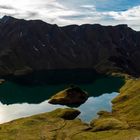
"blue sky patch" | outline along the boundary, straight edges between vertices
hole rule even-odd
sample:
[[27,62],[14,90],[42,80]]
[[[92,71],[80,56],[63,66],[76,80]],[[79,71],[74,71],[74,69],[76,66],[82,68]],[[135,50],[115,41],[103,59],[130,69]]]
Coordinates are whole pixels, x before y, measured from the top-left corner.
[[127,25],[136,30],[140,30],[140,0],[65,0],[67,1],[61,0],[30,0],[0,0],[0,17],[2,17],[5,15],[13,16],[17,18],[32,19],[41,19],[45,21],[53,24],[57,24],[61,26],[65,25],[74,24],[83,24],[88,23],[93,24],[98,23],[104,25],[129,24]]

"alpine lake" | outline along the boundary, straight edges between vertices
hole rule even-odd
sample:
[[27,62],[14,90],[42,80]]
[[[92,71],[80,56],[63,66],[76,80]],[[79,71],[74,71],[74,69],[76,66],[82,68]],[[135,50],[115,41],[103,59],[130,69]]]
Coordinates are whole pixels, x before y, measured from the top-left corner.
[[88,92],[89,96],[88,100],[80,106],[71,106],[77,109],[82,113],[78,117],[84,121],[88,122],[97,117],[97,112],[104,110],[107,111],[111,111],[112,105],[111,100],[117,96],[120,88],[124,83],[124,79],[120,77],[109,76],[98,74],[91,70],[59,70],[61,71],[36,72],[32,74],[24,76],[16,77],[11,76],[9,77],[5,77],[6,81],[0,85],[0,124],[7,122],[20,118],[51,111],[60,108],[65,108],[69,106],[53,105],[48,103],[49,98],[54,95],[58,92],[69,87],[71,85],[76,85],[82,89]]

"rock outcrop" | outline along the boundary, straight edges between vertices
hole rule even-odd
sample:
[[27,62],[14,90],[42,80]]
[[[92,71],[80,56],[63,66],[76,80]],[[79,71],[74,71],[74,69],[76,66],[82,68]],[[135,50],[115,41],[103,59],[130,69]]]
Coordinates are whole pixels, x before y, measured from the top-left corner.
[[95,120],[91,121],[91,125],[93,128],[92,132],[93,131],[103,131],[116,129],[117,130],[126,130],[134,128],[139,130],[140,128],[140,93],[140,79],[131,78],[126,80],[126,84],[120,89],[120,94],[111,102],[113,103],[112,112],[108,112],[102,111],[98,113],[99,117],[98,119],[93,119]]
[[4,83],[5,81],[5,79],[0,79],[0,85]]
[[80,26],[76,25],[72,25],[63,27],[59,27],[56,25],[52,25],[39,20],[31,20],[27,21],[22,19],[16,19],[12,17],[4,16],[0,21],[0,60],[0,75],[21,75],[36,71],[45,70],[75,69],[93,69],[100,73],[125,72],[134,75],[140,75],[140,64],[138,61],[140,58],[140,33],[133,30],[126,25],[110,26],[102,26],[97,24],[93,25],[86,24]]
[[72,87],[71,87],[62,91],[58,92],[56,95],[52,96],[50,100],[49,99],[49,103],[53,104],[68,105],[80,105],[84,103],[88,98],[89,97],[87,92],[86,92],[82,90],[78,87],[74,87],[76,86]]
[[50,116],[54,118],[62,118],[66,120],[72,120],[76,118],[80,113],[81,112],[75,109],[68,108],[62,109],[59,108],[55,110],[54,111],[49,113]]

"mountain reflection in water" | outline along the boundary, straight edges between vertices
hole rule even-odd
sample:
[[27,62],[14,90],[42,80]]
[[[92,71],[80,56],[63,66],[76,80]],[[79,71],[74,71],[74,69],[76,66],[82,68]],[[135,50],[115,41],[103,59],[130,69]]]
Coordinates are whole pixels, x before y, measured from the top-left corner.
[[[119,89],[124,83],[124,79],[119,77],[115,77],[102,75],[99,75],[90,71],[88,72],[84,70],[85,71],[75,71],[77,72],[69,71],[64,71],[60,73],[52,72],[46,75],[46,78],[43,72],[42,76],[36,74],[28,77],[22,77],[23,82],[24,80],[30,82],[28,83],[23,83],[17,82],[21,79],[11,80],[13,79],[6,79],[6,81],[4,84],[0,85],[0,123],[2,123],[13,120],[19,118],[41,113],[51,111],[57,108],[62,108],[67,106],[53,105],[52,105],[48,103],[48,99],[53,95],[62,90],[69,87],[72,84],[79,86],[82,89],[88,92],[89,94],[89,98],[85,103],[78,107],[77,107],[81,112],[80,116],[79,117],[86,121],[90,121],[92,118],[97,116],[97,112],[101,110],[105,110],[110,111],[111,109],[111,100],[116,96]],[[43,81],[47,80],[47,81],[51,80],[56,82],[54,83],[46,83],[40,84],[40,81],[42,81],[42,77],[44,78]],[[36,79],[39,79],[38,83],[28,84],[32,81],[36,81]],[[56,78],[52,80],[52,76],[53,78],[55,77]],[[58,78],[62,78],[61,80]]]
[[[8,105],[0,103],[0,123],[8,122],[9,121],[23,117],[29,116],[37,114],[51,111],[58,108],[64,108],[67,106],[56,105],[52,105],[48,103],[48,100],[45,101],[39,104],[31,104],[27,103],[15,104]],[[97,112],[101,110],[111,111],[112,103],[111,105],[111,100],[119,94],[115,92],[114,92],[110,94],[104,94],[98,97],[91,97],[83,104],[79,107],[77,109],[81,111],[81,114],[78,116],[83,120],[88,122],[92,119],[96,117],[97,117]]]

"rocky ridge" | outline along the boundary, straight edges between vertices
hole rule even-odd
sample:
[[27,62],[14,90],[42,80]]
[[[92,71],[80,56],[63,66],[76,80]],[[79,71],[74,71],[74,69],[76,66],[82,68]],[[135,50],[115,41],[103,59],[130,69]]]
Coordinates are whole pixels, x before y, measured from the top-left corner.
[[77,25],[73,25],[62,27],[56,25],[52,25],[44,22],[40,20],[27,20],[12,18],[14,17],[4,16],[0,21],[0,60],[0,75],[13,75],[17,76],[24,75],[31,73],[35,71],[46,70],[73,69],[93,69],[100,73],[106,73],[119,72],[128,73],[136,76],[140,75],[140,65],[138,61],[140,58],[140,32],[135,31],[130,28],[126,25],[108,26],[102,26],[98,24],[93,25],[87,24],[79,26]]

